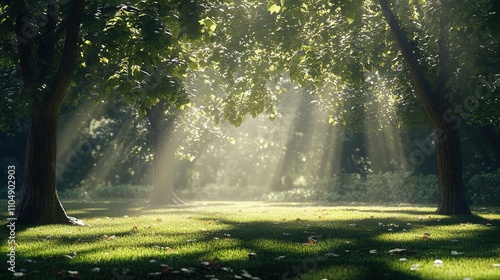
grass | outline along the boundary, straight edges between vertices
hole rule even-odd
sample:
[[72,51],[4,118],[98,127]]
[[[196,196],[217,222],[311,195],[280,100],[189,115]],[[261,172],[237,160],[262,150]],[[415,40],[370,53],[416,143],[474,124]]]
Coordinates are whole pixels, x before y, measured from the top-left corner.
[[[64,205],[70,215],[83,219],[87,225],[83,227],[58,225],[16,229],[16,270],[24,273],[21,279],[253,279],[343,279],[500,279],[500,245],[500,208],[477,208],[474,217],[450,217],[435,215],[433,207],[401,206],[388,207],[353,205],[336,206],[293,203],[222,202],[198,203],[164,209],[152,209],[133,201],[102,201],[85,203],[66,201]],[[17,278],[7,271],[8,264],[2,260],[4,267],[0,272],[0,279]],[[8,245],[4,240],[3,255],[7,253]],[[443,266],[434,266],[437,259],[442,260]],[[2,239],[6,240],[6,231],[2,230]]]

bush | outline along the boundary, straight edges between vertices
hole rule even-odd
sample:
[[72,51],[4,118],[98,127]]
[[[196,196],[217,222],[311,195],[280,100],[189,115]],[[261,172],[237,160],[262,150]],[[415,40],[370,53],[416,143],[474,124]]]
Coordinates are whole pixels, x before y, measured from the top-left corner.
[[82,200],[94,198],[148,198],[152,191],[152,186],[146,186],[126,184],[116,185],[117,186],[107,185],[98,187],[94,190],[90,191],[86,191],[83,187],[67,189],[62,190],[58,192],[59,197],[65,199],[69,199]]
[[91,194],[86,191],[85,189],[81,188],[72,188],[70,189],[65,189],[61,191],[58,191],[58,196],[63,199],[72,199],[83,200],[91,198]]
[[[179,196],[183,198],[201,200],[219,200],[224,199],[247,200],[284,201],[307,202],[321,201],[336,202],[401,203],[436,204],[438,196],[438,181],[436,175],[412,175],[406,172],[368,175],[364,178],[357,174],[346,174],[327,180],[319,180],[309,187],[303,187],[285,191],[263,194],[264,190],[258,187],[238,187],[212,184],[202,188],[191,188],[180,191]],[[114,198],[148,198],[152,191],[152,186],[146,186],[123,184],[115,186],[103,186],[88,192],[82,188],[66,189],[59,192],[59,197],[67,199]],[[500,170],[494,172],[474,175],[465,184],[467,197],[471,205],[500,205],[500,192],[498,191],[500,182]]]
[[254,186],[240,187],[229,186],[225,185],[208,184],[204,187],[200,188],[192,188],[180,191],[178,195],[183,198],[198,200],[222,200],[226,199],[241,200],[257,200],[261,197],[263,190],[260,188]]
[[500,182],[500,169],[495,172],[489,173],[485,173],[472,176],[470,180],[466,184],[466,192],[471,204],[476,205],[500,205],[500,194],[499,190]]
[[437,176],[433,175],[425,175],[413,176],[409,173],[401,172],[403,173],[393,173],[375,174],[369,175],[364,178],[358,174],[345,174],[341,176],[337,176],[329,180],[323,180],[316,182],[310,189],[302,188],[281,192],[273,192],[263,196],[264,200],[275,201],[306,201],[359,202],[382,203],[396,202],[419,203],[437,203]]
[[98,188],[92,192],[92,197],[107,198],[148,198],[151,194],[153,187],[151,186],[146,186],[126,184],[120,184],[122,185],[110,186],[105,186]]
[[279,192],[272,192],[266,195],[262,198],[267,201],[289,201],[297,202],[320,201],[325,201],[324,191],[311,189],[304,188],[298,188],[290,190]]

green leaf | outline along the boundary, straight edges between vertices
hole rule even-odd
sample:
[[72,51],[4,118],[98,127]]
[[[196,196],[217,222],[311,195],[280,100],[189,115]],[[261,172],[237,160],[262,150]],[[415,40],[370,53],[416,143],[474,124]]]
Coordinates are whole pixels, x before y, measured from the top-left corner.
[[217,26],[217,24],[211,19],[207,17],[207,18],[204,19],[199,21],[199,22],[212,32],[214,32],[216,30]]
[[267,6],[268,11],[272,14],[275,13],[279,13],[281,9],[281,6],[278,5],[273,3],[268,3]]

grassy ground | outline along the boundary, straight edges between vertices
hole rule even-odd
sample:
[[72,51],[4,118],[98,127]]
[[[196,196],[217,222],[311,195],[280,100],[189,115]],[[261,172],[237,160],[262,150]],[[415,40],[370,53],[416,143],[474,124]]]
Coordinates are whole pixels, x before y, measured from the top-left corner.
[[[381,207],[351,205],[347,206],[300,204],[270,204],[242,202],[197,203],[165,209],[151,209],[140,203],[127,201],[89,203],[63,202],[70,215],[83,219],[87,226],[43,226],[16,230],[16,271],[22,271],[25,276],[15,277],[6,270],[10,266],[4,260],[0,275],[0,279],[258,279],[474,279],[500,279],[500,208],[475,208],[475,217],[446,217],[433,214],[434,208],[413,206]],[[7,241],[3,241],[2,252],[5,259],[8,252]],[[2,223],[2,239],[6,240],[6,225]]]

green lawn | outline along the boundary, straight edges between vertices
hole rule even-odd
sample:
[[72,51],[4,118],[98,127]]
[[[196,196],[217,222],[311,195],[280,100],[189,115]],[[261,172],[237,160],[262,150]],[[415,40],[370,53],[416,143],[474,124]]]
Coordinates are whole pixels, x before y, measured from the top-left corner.
[[[230,202],[191,203],[187,205],[162,209],[147,208],[145,204],[129,201],[99,202],[63,202],[70,215],[84,220],[87,226],[43,226],[16,230],[16,271],[23,271],[24,276],[14,277],[7,269],[10,265],[4,261],[0,279],[248,279],[466,279],[500,279],[500,208],[475,208],[475,217],[450,217],[435,215],[433,207],[402,206],[386,207],[351,205],[324,205],[284,203]],[[4,241],[3,254],[6,260],[8,244]],[[3,222],[2,240],[6,240],[6,226]]]

